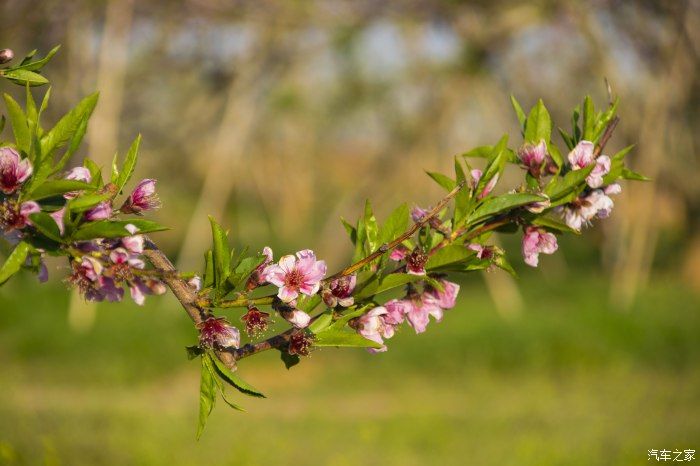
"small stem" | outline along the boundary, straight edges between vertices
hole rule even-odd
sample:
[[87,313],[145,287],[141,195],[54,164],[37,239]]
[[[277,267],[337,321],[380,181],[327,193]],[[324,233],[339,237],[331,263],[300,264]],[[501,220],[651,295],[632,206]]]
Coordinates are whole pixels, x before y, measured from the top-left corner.
[[201,299],[197,302],[200,306],[208,308],[226,308],[247,307],[251,305],[269,305],[273,303],[276,295],[266,296],[252,299],[245,296],[231,300],[224,300],[215,305],[210,299]]

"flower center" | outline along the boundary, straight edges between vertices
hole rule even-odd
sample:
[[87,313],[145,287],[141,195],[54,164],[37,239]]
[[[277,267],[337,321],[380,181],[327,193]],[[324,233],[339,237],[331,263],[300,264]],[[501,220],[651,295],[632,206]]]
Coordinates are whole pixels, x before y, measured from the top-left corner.
[[293,288],[298,288],[303,282],[304,277],[302,273],[297,269],[293,269],[293,270],[286,274],[284,281],[285,286]]

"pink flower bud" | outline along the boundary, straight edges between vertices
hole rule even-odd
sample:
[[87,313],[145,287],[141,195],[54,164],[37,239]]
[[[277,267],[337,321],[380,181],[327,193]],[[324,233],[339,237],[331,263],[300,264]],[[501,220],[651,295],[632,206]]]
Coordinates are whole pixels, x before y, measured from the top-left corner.
[[323,300],[328,307],[333,308],[339,305],[343,307],[348,307],[354,305],[354,299],[352,295],[356,284],[356,275],[354,275],[340,277],[333,279],[324,289],[322,293]]
[[94,207],[85,213],[85,219],[89,221],[94,221],[108,219],[112,216],[113,209],[111,203],[108,201],[103,201],[98,204]]
[[557,240],[555,235],[537,227],[529,226],[525,230],[525,234],[523,238],[522,247],[522,253],[526,264],[537,268],[540,253],[549,254],[553,254],[558,248]]
[[[75,167],[66,173],[63,179],[69,180],[82,181],[87,183],[91,182],[92,178],[91,172],[87,168],[83,167]],[[63,194],[65,199],[72,199],[76,197],[80,194],[80,191],[74,191]]]
[[17,151],[10,147],[0,147],[0,190],[8,195],[13,193],[31,176],[33,169],[31,162],[27,159],[22,159]]
[[526,144],[521,147],[518,152],[518,157],[521,163],[529,172],[533,177],[538,178],[541,173],[542,164],[545,162],[547,155],[547,147],[545,141],[541,140],[537,145]]
[[390,259],[394,261],[400,261],[404,259],[409,251],[406,247],[401,244],[400,243],[397,247],[392,250],[389,256]]
[[144,179],[137,185],[120,209],[123,213],[138,213],[159,208],[161,204],[157,194],[156,193],[156,180],[152,179]]
[[10,62],[14,57],[14,52],[10,49],[4,49],[0,50],[0,64],[4,64]]

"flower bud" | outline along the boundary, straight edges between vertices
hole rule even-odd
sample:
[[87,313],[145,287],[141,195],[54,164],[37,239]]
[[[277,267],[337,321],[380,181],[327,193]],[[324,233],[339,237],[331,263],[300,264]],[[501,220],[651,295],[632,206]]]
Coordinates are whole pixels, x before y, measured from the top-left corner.
[[109,201],[103,201],[98,204],[94,207],[85,213],[85,219],[89,221],[105,220],[111,217],[113,212],[111,204]]
[[156,180],[152,179],[144,179],[137,185],[120,209],[124,213],[134,213],[138,214],[144,211],[156,209],[162,206],[156,192]]
[[0,64],[4,64],[10,62],[14,57],[14,52],[10,49],[4,49],[0,50]]
[[325,286],[322,292],[322,296],[325,303],[329,308],[333,308],[339,305],[343,307],[348,307],[354,305],[354,299],[352,296],[356,283],[356,275],[338,277],[332,280]]
[[31,162],[27,159],[21,159],[20,154],[14,149],[10,147],[2,147],[0,150],[0,189],[4,193],[8,195],[13,193],[32,175],[33,169]]

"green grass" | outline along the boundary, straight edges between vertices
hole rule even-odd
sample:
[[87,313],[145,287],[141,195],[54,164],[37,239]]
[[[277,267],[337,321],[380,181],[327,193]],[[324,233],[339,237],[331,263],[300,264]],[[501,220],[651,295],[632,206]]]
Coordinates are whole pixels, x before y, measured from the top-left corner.
[[135,465],[198,464],[221,465],[293,464],[374,465],[471,464],[480,465],[647,464],[647,449],[699,448],[700,432],[700,298],[665,276],[657,276],[629,314],[607,308],[607,282],[597,272],[546,282],[537,272],[525,274],[520,283],[528,307],[519,318],[508,322],[496,315],[478,276],[464,284],[459,307],[448,312],[442,324],[432,324],[427,333],[415,336],[409,328],[394,337],[386,354],[370,355],[361,350],[322,349],[288,372],[275,351],[242,362],[240,369],[245,378],[269,395],[267,400],[237,397],[249,412],[237,413],[219,403],[200,442],[193,440],[197,413],[198,363],[186,361],[183,347],[195,340],[194,330],[171,297],[151,299],[149,306],[102,305],[95,326],[86,334],[73,333],[66,322],[67,292],[59,285],[38,287],[29,279],[9,284],[0,295],[0,464]]

